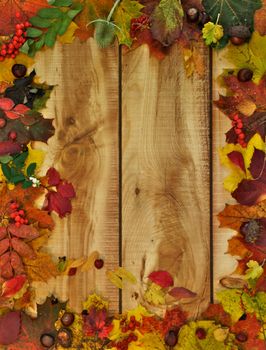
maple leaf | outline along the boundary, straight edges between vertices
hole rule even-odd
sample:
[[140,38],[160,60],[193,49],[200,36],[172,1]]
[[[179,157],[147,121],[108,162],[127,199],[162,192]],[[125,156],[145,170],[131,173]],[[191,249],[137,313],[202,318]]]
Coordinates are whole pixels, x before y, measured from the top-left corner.
[[46,333],[50,334],[55,337],[56,335],[55,323],[61,310],[65,310],[66,304],[64,303],[54,303],[54,298],[47,298],[46,302],[41,305],[37,305],[37,311],[38,317],[37,319],[33,319],[24,313],[22,315],[22,325],[21,332],[17,341],[12,344],[7,350],[18,350],[25,349],[39,350],[43,349],[40,343],[40,338],[42,334]]
[[20,312],[16,311],[14,311],[6,314],[2,316],[0,316],[0,345],[8,345],[13,343],[18,339],[21,328],[21,316]]
[[130,47],[132,43],[132,39],[130,35],[130,31],[131,23],[132,19],[137,18],[142,14],[140,10],[144,7],[137,1],[127,0],[122,0],[122,1],[117,8],[114,14],[114,23],[120,28],[116,30],[116,34],[120,44],[122,44],[126,45]]
[[156,7],[151,17],[151,30],[153,38],[157,40],[165,46],[169,46],[178,39],[179,35],[180,36],[183,24],[183,20],[184,12],[180,0],[161,0],[159,4]]
[[145,292],[144,297],[145,301],[154,305],[161,305],[165,304],[165,301],[166,293],[158,284],[152,283],[148,285],[148,287]]
[[264,75],[266,71],[266,65],[265,61],[266,57],[266,50],[265,48],[266,40],[265,36],[261,36],[258,32],[254,32],[249,42],[240,46],[230,45],[226,55],[226,57],[237,69],[248,68],[253,71],[253,77],[252,79],[254,83],[259,83],[261,79]]
[[225,312],[227,312],[231,316],[233,323],[237,322],[244,313],[246,311],[243,309],[242,302],[242,291],[237,289],[231,289],[229,290],[223,290],[216,293],[216,297],[217,299],[221,304]]
[[[7,0],[1,0],[0,3],[1,18],[0,21],[0,35],[8,35],[15,32],[15,24],[26,21],[29,17],[34,16],[39,9],[49,6],[47,0],[27,0],[22,2],[19,0],[5,1]],[[17,21],[16,17],[16,13],[20,13],[20,17]]]
[[245,273],[244,279],[249,280],[249,279],[253,280],[257,280],[263,273],[264,271],[262,267],[257,261],[251,260],[247,263],[247,266],[248,268]]
[[169,272],[160,270],[158,271],[154,271],[148,275],[149,280],[163,288],[167,288],[173,285],[174,283],[173,278],[170,274]]
[[86,336],[91,337],[95,337],[97,334],[100,339],[106,339],[113,328],[113,326],[111,321],[112,320],[108,318],[107,310],[103,309],[99,310],[93,307],[91,308],[90,308],[87,315],[82,315],[83,321],[83,331]]
[[49,255],[45,253],[40,252],[36,252],[36,256],[34,259],[30,259],[24,258],[23,260],[25,271],[30,282],[34,281],[38,281],[47,282],[49,279],[58,275],[58,271],[56,266]]
[[219,40],[223,37],[224,33],[223,28],[222,26],[211,22],[209,22],[205,24],[202,30],[204,40],[205,40],[206,45],[217,44]]

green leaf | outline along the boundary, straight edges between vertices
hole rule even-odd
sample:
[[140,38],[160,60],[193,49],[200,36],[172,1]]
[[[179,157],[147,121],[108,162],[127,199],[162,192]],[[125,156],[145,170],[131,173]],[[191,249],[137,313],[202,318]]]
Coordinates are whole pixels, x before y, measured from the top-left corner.
[[32,27],[28,28],[26,33],[27,37],[34,38],[36,38],[42,35],[43,33],[42,31],[36,28],[30,28]]
[[34,16],[29,19],[29,21],[33,26],[41,28],[47,28],[51,26],[51,22],[49,20],[42,18],[38,16]]
[[23,167],[26,160],[28,156],[28,151],[27,151],[25,152],[24,152],[20,154],[13,159],[13,164],[17,167],[21,168]]
[[25,54],[28,54],[31,46],[34,44],[34,40],[32,39],[28,39],[23,45],[20,49],[19,51]]
[[78,3],[76,3],[76,4],[72,6],[72,7],[67,13],[68,17],[72,19],[73,19],[80,13],[83,8],[82,4]]
[[[45,84],[33,84],[33,87],[35,87],[42,90],[43,92],[42,96],[37,96],[34,100],[32,109],[35,111],[38,111],[46,107],[46,103],[48,100],[54,87],[55,86],[50,86],[44,83]],[[43,39],[44,41],[44,38]]]
[[57,8],[43,8],[38,11],[38,16],[45,19],[58,19],[62,17],[63,13],[62,11]]
[[39,40],[35,43],[35,47],[38,52],[44,45],[45,40],[44,39],[44,35],[39,39],[41,40]]
[[27,180],[25,180],[22,185],[23,190],[24,189],[28,188],[32,186],[32,182]]
[[54,26],[49,28],[45,35],[44,41],[46,46],[51,47],[53,47],[55,43],[57,35],[57,30]]
[[107,22],[96,22],[95,25],[95,30],[94,37],[97,43],[100,48],[105,48],[109,46],[114,42],[115,38],[115,28],[113,24],[106,21]]
[[209,0],[203,0],[203,5],[207,13],[211,16],[212,22],[216,22],[219,13],[220,15],[219,20],[219,24],[223,26],[226,32],[233,26],[243,25],[252,29],[253,29],[254,19],[253,20],[255,11],[261,8],[262,4],[261,0],[215,0],[217,1]]
[[1,164],[1,168],[4,175],[8,181],[10,181],[11,175],[11,168],[6,164]]
[[130,31],[131,21],[133,18],[137,18],[141,16],[142,15],[141,10],[143,7],[138,1],[126,0],[122,0],[122,1],[117,8],[114,14],[114,22],[120,29],[116,29],[116,34],[118,38],[120,44],[125,44],[123,45],[131,46],[132,42],[132,38],[130,36]]
[[10,181],[11,182],[15,184],[17,184],[25,180],[25,176],[22,174],[18,174],[20,175],[17,175],[11,178]]
[[31,163],[27,168],[26,172],[28,177],[32,176],[34,174],[37,164],[35,163]]
[[50,5],[61,7],[65,7],[73,5],[72,4],[72,0],[52,0],[48,1]]
[[63,35],[67,30],[71,22],[71,18],[70,20],[69,16],[65,15],[61,23],[60,27],[58,31],[58,35]]
[[4,164],[6,164],[10,162],[12,159],[13,161],[13,157],[9,155],[4,155],[6,156],[1,156],[0,158],[0,162]]
[[161,42],[164,46],[168,46],[174,43],[180,35],[183,26],[183,22],[184,12],[180,0],[161,0],[157,7],[155,9],[152,15],[152,19],[151,30],[153,38]]

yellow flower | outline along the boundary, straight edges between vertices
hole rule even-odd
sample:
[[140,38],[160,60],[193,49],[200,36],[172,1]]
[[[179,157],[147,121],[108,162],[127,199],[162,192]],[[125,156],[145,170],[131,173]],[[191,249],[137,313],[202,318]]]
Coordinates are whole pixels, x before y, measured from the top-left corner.
[[17,55],[15,59],[9,58],[11,59],[5,59],[4,61],[0,62],[0,82],[12,83],[13,82],[15,78],[13,74],[12,73],[12,66],[15,64],[22,64],[26,66],[27,68],[33,65],[34,62],[33,59],[22,53],[21,53]]
[[96,294],[94,293],[95,294],[91,294],[83,304],[83,308],[88,310],[92,307],[93,307],[99,310],[104,309],[106,309],[107,310],[109,306],[109,303],[102,298]]

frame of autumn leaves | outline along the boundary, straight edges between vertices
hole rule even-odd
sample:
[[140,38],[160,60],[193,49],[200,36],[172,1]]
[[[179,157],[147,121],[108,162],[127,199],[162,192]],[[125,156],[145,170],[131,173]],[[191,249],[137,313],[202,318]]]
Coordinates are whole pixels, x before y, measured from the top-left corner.
[[[45,154],[34,147],[34,141],[45,142],[55,133],[52,121],[43,117],[41,112],[54,87],[37,83],[34,71],[14,80],[12,69],[13,64],[22,64],[29,67],[32,62],[26,55],[19,54],[14,58],[7,58],[0,65],[5,68],[1,74],[0,125],[1,198],[0,207],[1,222],[0,233],[0,274],[1,292],[0,343],[8,349],[43,349],[39,339],[43,331],[51,335],[58,349],[65,349],[57,335],[63,328],[71,340],[69,347],[73,349],[123,349],[136,350],[140,349],[211,350],[265,350],[266,296],[266,182],[265,159],[266,85],[264,62],[266,58],[266,30],[263,20],[266,10],[264,5],[255,20],[255,30],[250,41],[240,46],[228,45],[227,56],[235,68],[225,72],[220,78],[226,91],[215,104],[232,123],[232,127],[226,134],[226,146],[220,150],[221,161],[231,171],[224,183],[225,188],[239,204],[227,205],[219,215],[221,227],[231,228],[237,233],[229,241],[229,253],[238,259],[237,269],[233,275],[222,278],[221,283],[225,288],[216,294],[219,304],[211,304],[198,320],[190,320],[181,307],[183,300],[196,298],[195,293],[174,285],[174,278],[166,271],[154,271],[147,278],[142,302],[136,308],[116,316],[108,314],[108,302],[94,293],[84,302],[82,314],[75,314],[65,305],[49,297],[43,305],[38,305],[34,315],[39,317],[33,326],[31,317],[21,310],[29,312],[35,301],[34,282],[48,279],[63,273],[71,274],[76,272],[76,266],[82,266],[84,270],[92,267],[99,254],[94,251],[88,259],[77,262],[61,260],[58,265],[43,249],[54,227],[51,211],[63,218],[71,212],[71,201],[75,196],[75,190],[69,181],[62,178],[56,169],[50,167],[44,175],[39,171]],[[157,33],[157,41],[152,36],[147,19],[154,10],[155,3],[147,7],[148,1],[141,1],[129,19],[129,36],[118,40],[128,40],[135,45],[147,43],[152,51],[160,60],[168,51],[159,39],[161,33]],[[191,58],[184,62],[189,76],[197,68],[199,74],[203,74],[193,42],[201,38],[201,32],[186,21],[178,41],[185,57]],[[89,17],[79,7],[66,10],[75,11],[78,16],[77,24],[70,22],[60,40],[64,43],[71,42],[75,32],[83,41],[91,35],[91,29],[86,26]],[[126,283],[137,283],[135,277],[122,268],[108,272],[108,277],[119,289]],[[242,67],[253,71],[253,80],[241,83],[236,74]],[[92,1],[97,16],[102,16],[110,11],[110,0],[100,6]],[[74,321],[66,327],[62,320],[65,311],[74,314]],[[150,307],[167,305],[166,312],[160,316],[150,311]],[[42,1],[40,7],[31,4],[30,10],[23,12],[23,16],[30,17],[42,8]],[[53,5],[71,7],[73,1],[57,0]],[[240,145],[236,129],[240,123],[244,136]],[[6,34],[10,33],[14,26],[5,18]],[[202,6],[196,1],[189,1],[184,4],[184,9],[189,6]],[[86,10],[90,3],[84,2]],[[141,21],[131,20],[140,17]]]

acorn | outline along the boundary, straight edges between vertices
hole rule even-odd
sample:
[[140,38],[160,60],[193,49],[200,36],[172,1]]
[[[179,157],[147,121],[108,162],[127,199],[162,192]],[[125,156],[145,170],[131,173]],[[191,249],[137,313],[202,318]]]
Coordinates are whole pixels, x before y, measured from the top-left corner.
[[246,342],[248,338],[247,334],[244,332],[240,332],[236,334],[236,339],[240,342]]
[[96,259],[94,262],[94,266],[98,269],[100,269],[104,266],[104,262],[103,259]]
[[42,335],[41,334],[40,341],[43,347],[49,348],[55,344],[55,340],[53,335],[46,333]]
[[230,40],[232,43],[233,44],[237,46],[244,44],[251,36],[251,32],[249,28],[245,26],[241,25],[237,25],[239,26],[232,26],[228,31],[228,35],[230,36]]
[[237,75],[238,80],[241,82],[247,82],[251,80],[253,76],[253,72],[250,69],[246,68],[242,68],[244,69],[240,69]]
[[63,348],[67,348],[71,347],[72,343],[72,338],[73,338],[71,330],[66,328],[62,328],[58,331],[57,336],[57,340],[58,344],[62,346]]
[[27,67],[25,65],[21,64],[14,64],[11,69],[13,74],[16,78],[21,78],[25,76],[27,72]]
[[186,12],[186,15],[188,22],[194,23],[198,21],[199,19],[200,13],[198,9],[194,7],[189,8]]
[[233,45],[238,46],[239,46],[245,43],[246,40],[244,38],[234,37],[230,37],[230,40]]
[[165,340],[165,344],[171,347],[173,347],[177,344],[178,338],[177,333],[173,330],[169,330],[166,334],[164,340]]
[[61,322],[64,326],[68,327],[72,325],[75,319],[75,317],[73,313],[69,312],[65,312],[61,318]]

